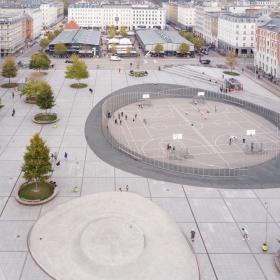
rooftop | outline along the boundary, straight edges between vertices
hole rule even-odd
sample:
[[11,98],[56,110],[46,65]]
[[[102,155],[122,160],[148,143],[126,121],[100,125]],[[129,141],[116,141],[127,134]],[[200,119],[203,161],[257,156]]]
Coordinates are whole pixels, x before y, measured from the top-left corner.
[[141,41],[145,44],[153,44],[160,43],[164,44],[167,43],[171,43],[180,44],[185,43],[191,46],[193,46],[193,44],[181,36],[179,35],[177,31],[169,31],[154,29],[147,29],[143,30],[140,30],[136,31],[137,35],[140,37]]
[[262,29],[264,29],[275,32],[280,33],[280,17],[277,17],[273,18],[267,23],[259,27]]
[[99,45],[101,34],[101,32],[96,30],[92,30],[80,29],[78,30],[65,30],[58,35],[50,44],[53,45],[60,43],[69,44],[76,43],[80,44],[93,45]]

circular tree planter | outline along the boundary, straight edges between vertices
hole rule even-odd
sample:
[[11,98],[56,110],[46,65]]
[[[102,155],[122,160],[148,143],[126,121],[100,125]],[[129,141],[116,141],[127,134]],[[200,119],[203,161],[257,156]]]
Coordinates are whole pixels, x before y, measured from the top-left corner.
[[55,123],[59,120],[56,113],[39,113],[35,115],[32,120],[33,120],[34,123],[41,124],[51,124]]
[[80,89],[85,88],[89,85],[82,83],[73,83],[75,84],[71,84],[70,87],[76,89]]
[[14,88],[18,86],[18,83],[5,83],[0,86],[3,88]]
[[143,77],[148,75],[148,72],[146,71],[135,71],[131,70],[129,74],[130,76],[139,77]]
[[236,72],[228,71],[223,71],[224,74],[232,76],[239,76],[240,74]]
[[26,205],[38,205],[43,204],[53,199],[58,193],[58,188],[54,186],[54,184],[47,182],[43,182],[39,183],[37,189],[35,182],[27,182],[29,183],[25,183],[19,187],[19,189],[16,194],[16,200],[20,203]]

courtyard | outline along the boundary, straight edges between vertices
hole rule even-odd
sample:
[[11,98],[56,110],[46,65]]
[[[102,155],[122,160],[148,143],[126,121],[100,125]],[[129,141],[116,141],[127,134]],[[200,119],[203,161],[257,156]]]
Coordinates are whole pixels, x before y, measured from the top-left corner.
[[[31,121],[33,114],[40,112],[35,105],[26,104],[16,92],[12,99],[12,90],[0,89],[0,96],[5,106],[0,111],[0,260],[0,279],[11,280],[47,280],[52,279],[35,264],[27,248],[27,240],[29,231],[36,221],[58,205],[93,193],[124,190],[128,184],[129,192],[136,193],[156,203],[168,213],[183,230],[196,255],[202,280],[237,280],[248,280],[279,279],[279,273],[274,264],[274,253],[279,249],[280,227],[280,189],[246,189],[225,189],[203,188],[187,184],[176,184],[139,176],[125,171],[120,167],[111,166],[100,159],[88,146],[84,134],[85,122],[93,107],[114,90],[137,84],[156,83],[164,82],[172,84],[179,84],[217,91],[217,85],[185,77],[182,69],[174,67],[174,73],[150,69],[148,77],[138,78],[129,76],[129,70],[125,71],[97,69],[90,69],[90,78],[86,81],[93,90],[93,95],[86,89],[77,90],[70,88],[71,81],[64,79],[64,70],[60,68],[48,71],[46,78],[52,86],[56,97],[55,111],[58,113],[60,120],[57,125],[40,126]],[[60,189],[58,196],[46,205],[29,207],[18,204],[15,199],[15,194],[19,185],[24,181],[20,172],[23,154],[31,136],[38,131],[53,153],[57,152],[62,164],[54,170],[53,177]],[[280,100],[248,77],[241,75],[240,79],[244,85],[244,91],[236,94],[241,98],[279,111]],[[194,71],[208,73],[216,77],[222,77],[221,69],[206,69],[194,66]],[[268,220],[267,237],[269,250],[266,254],[262,252],[261,247],[266,237],[266,216]],[[244,242],[241,232],[243,226],[249,231],[249,239]],[[29,70],[21,70],[17,79],[21,80],[30,74]],[[193,243],[190,239],[190,229],[195,229],[196,237]],[[68,154],[68,160],[62,158],[66,150]],[[10,115],[15,107],[15,117]],[[78,191],[74,192],[76,186]]]

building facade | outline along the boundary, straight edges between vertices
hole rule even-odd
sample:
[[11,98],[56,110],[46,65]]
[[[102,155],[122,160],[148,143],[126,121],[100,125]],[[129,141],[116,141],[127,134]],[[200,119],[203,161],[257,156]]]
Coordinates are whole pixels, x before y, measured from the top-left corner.
[[74,20],[79,26],[84,27],[99,28],[103,30],[113,25],[117,27],[124,26],[128,27],[131,31],[133,29],[148,28],[157,28],[164,29],[166,25],[166,11],[161,8],[152,7],[145,5],[106,5],[108,4],[101,5],[97,4],[85,3],[80,2],[73,5],[69,7],[68,12],[68,20]]
[[270,75],[275,78],[280,78],[280,17],[275,17],[277,18],[272,18],[269,22],[261,26],[258,26],[256,32],[256,45],[255,58],[254,56],[255,61],[255,65],[257,68],[265,73]]
[[187,28],[191,28],[194,26],[195,22],[195,9],[194,5],[190,4],[179,4],[178,7],[178,14],[177,12],[178,17],[177,21],[181,24]]
[[50,27],[54,25],[58,22],[63,19],[64,15],[64,7],[62,2],[50,2],[46,3],[42,3],[40,6],[40,9],[42,13],[43,27],[46,28]]
[[258,17],[244,14],[238,15],[240,14],[221,14],[219,18],[218,25],[218,47],[227,51],[232,51],[238,56],[253,56],[253,53],[255,45],[255,33],[257,21]]
[[0,39],[1,37],[0,50],[1,56],[3,56],[13,54],[23,48],[25,44],[26,31],[25,20],[23,16],[21,15],[11,13],[11,14],[6,13],[4,14],[0,14]]

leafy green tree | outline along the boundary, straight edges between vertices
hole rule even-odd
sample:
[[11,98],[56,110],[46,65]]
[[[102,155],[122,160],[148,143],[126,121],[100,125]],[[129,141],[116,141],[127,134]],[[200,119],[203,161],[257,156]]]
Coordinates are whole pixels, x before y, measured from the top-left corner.
[[198,37],[194,37],[192,42],[197,50],[200,50],[205,44],[203,39]]
[[179,34],[187,40],[193,43],[194,38],[193,35],[185,31],[180,31]]
[[28,81],[24,86],[21,94],[24,95],[26,95],[27,99],[31,100],[35,100],[36,101],[37,96],[40,90],[40,85],[41,85],[40,81]]
[[39,45],[40,43],[40,47],[44,50],[47,48],[50,42],[48,38],[43,38],[42,40],[41,38]]
[[49,178],[52,171],[52,166],[49,155],[49,149],[46,145],[44,141],[40,138],[39,134],[35,134],[31,140],[29,145],[24,155],[24,162],[22,168],[21,168],[25,179],[28,181],[35,181],[36,188],[38,191],[38,183],[43,182]]
[[158,44],[155,45],[154,49],[155,55],[156,53],[158,57],[160,53],[164,51],[164,46],[163,45],[158,43]]
[[51,41],[55,38],[55,36],[53,32],[48,32],[47,35],[48,40]]
[[56,37],[60,34],[62,30],[55,30],[53,34],[54,34],[55,38]]
[[109,37],[111,38],[115,37],[116,33],[116,29],[114,25],[112,25],[109,30]]
[[181,54],[186,55],[189,51],[190,48],[188,47],[190,46],[185,43],[182,43],[179,48],[179,50]]
[[48,56],[44,53],[39,52],[37,53],[32,54],[31,59],[29,64],[29,68],[32,69],[34,69],[40,71],[42,69],[47,70],[45,69],[49,69],[50,63]]
[[127,35],[127,27],[126,26],[122,26],[120,29],[120,34],[122,37],[126,37]]
[[54,50],[55,54],[60,55],[65,55],[67,52],[67,48],[64,43],[57,43],[54,48]]
[[17,75],[17,66],[13,57],[8,56],[8,57],[5,58],[2,68],[2,76],[6,78],[9,78],[9,82],[10,84],[10,79],[16,77]]
[[45,110],[47,114],[47,111],[47,110],[52,108],[55,104],[54,98],[52,90],[50,86],[47,82],[41,81],[40,80],[39,91],[37,95],[36,102],[36,103],[40,109]]
[[237,63],[236,57],[233,51],[232,51],[228,53],[226,57],[226,62],[225,60],[226,65],[230,67],[232,73],[233,68]]
[[80,84],[80,80],[83,79],[85,79],[89,77],[89,75],[86,63],[77,56],[73,54],[72,58],[73,64],[67,67],[65,78],[70,79],[75,79],[79,82],[77,83]]

